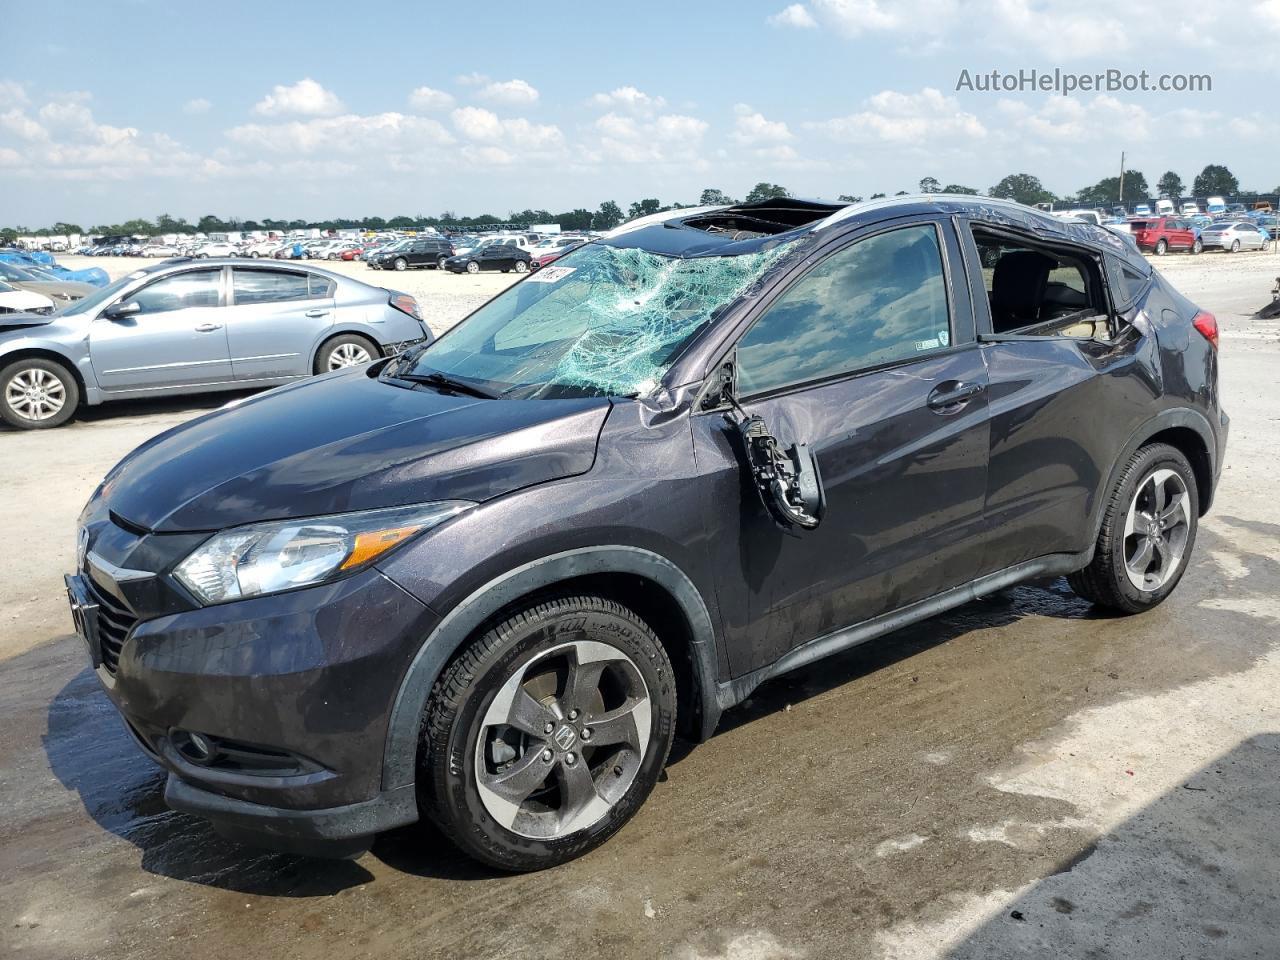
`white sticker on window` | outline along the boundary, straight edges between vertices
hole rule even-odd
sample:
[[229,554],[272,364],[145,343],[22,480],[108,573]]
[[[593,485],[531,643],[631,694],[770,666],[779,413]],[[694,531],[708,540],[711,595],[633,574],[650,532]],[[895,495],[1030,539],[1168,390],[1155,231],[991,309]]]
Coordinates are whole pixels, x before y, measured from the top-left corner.
[[944,330],[939,332],[938,336],[938,340],[941,346],[945,347],[949,345],[949,332]]
[[916,340],[914,346],[917,351],[922,351],[939,348],[942,344],[939,338],[936,337],[925,340]]
[[528,277],[526,282],[554,283],[574,272],[576,268],[572,267],[562,267],[551,266],[545,267]]

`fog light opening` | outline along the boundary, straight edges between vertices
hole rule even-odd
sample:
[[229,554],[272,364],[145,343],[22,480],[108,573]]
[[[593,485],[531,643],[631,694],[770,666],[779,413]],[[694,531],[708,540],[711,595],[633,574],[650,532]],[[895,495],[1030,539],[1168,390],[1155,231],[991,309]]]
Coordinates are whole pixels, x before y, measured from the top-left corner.
[[180,731],[174,735],[174,742],[177,749],[185,759],[202,766],[211,766],[217,761],[220,751],[210,739],[199,733]]

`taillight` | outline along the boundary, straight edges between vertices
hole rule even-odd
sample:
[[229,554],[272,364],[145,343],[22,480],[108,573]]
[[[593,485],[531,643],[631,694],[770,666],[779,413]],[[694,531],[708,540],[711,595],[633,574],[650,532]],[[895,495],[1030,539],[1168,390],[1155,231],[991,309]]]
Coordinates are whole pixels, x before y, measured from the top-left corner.
[[1208,341],[1215,350],[1218,348],[1219,332],[1216,317],[1209,312],[1201,311],[1194,318],[1192,322],[1193,327]]
[[419,321],[423,320],[418,303],[414,297],[406,294],[395,294],[390,297],[389,302],[391,306],[409,315]]

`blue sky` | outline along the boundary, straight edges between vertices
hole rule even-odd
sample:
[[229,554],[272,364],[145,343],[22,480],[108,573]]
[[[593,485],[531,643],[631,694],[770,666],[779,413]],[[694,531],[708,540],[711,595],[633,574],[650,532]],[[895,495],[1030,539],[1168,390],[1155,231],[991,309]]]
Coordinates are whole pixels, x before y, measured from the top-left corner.
[[[1010,172],[1030,172],[1061,193],[1115,174],[1121,152],[1152,181],[1171,167],[1188,183],[1207,162],[1227,163],[1247,188],[1271,190],[1280,180],[1274,110],[1276,79],[1265,72],[1280,41],[1280,0],[1213,5],[1199,0],[846,0],[533,4],[421,3],[168,4],[141,2],[6,4],[4,59],[0,66],[0,223],[105,222],[136,215],[302,217],[499,212],[531,206],[556,209],[649,197],[689,203],[708,185],[741,197],[757,180],[777,181],[802,196],[911,191],[924,175],[985,189]],[[986,93],[955,90],[960,73],[1056,68],[1084,73],[1108,69],[1211,73],[1214,89],[1204,93]]]

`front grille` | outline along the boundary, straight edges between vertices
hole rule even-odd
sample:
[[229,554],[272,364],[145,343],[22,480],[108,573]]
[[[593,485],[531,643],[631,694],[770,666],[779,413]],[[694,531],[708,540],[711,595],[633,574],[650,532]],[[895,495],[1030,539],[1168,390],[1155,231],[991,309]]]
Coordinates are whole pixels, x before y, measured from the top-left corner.
[[90,576],[84,578],[92,597],[98,606],[98,627],[103,665],[112,676],[116,673],[123,645],[130,631],[139,619],[119,601],[96,584]]

